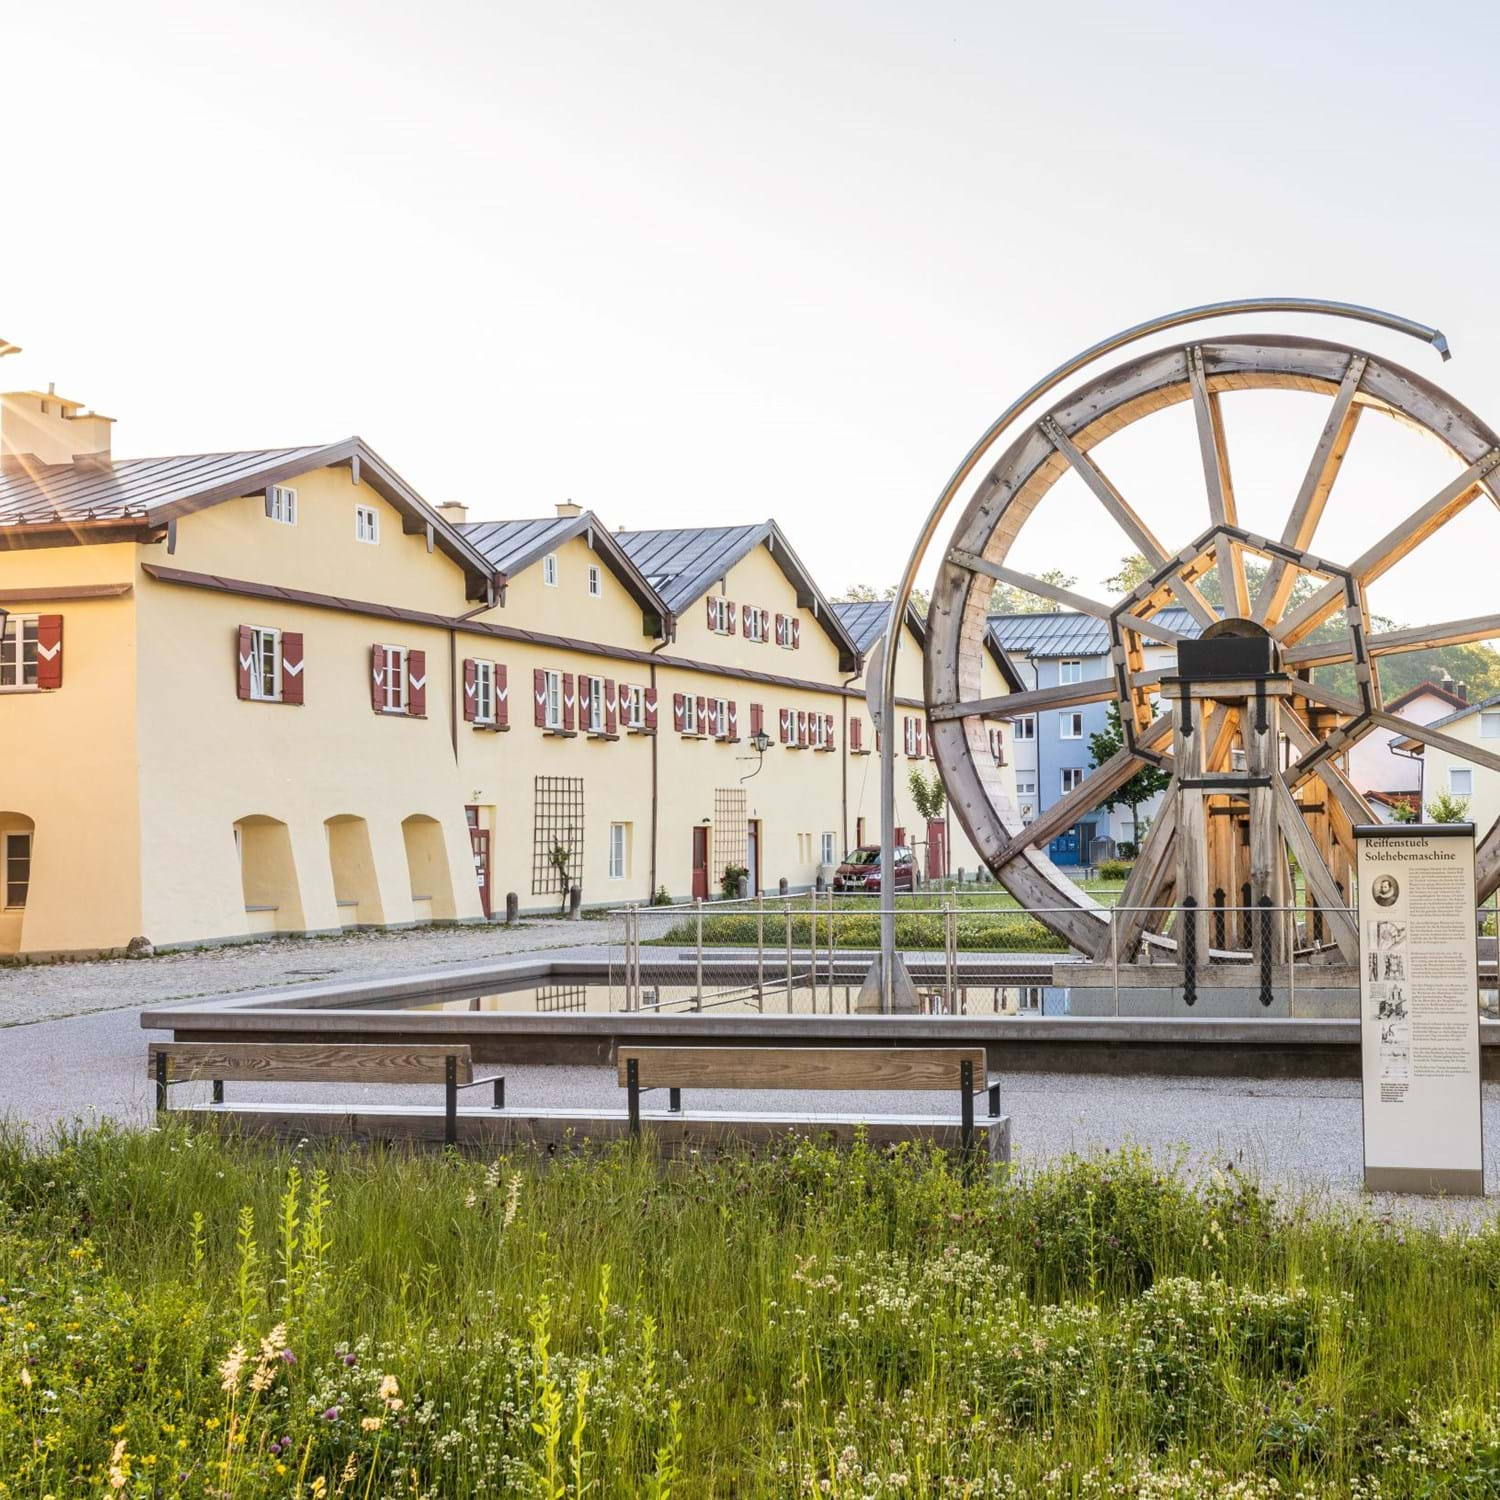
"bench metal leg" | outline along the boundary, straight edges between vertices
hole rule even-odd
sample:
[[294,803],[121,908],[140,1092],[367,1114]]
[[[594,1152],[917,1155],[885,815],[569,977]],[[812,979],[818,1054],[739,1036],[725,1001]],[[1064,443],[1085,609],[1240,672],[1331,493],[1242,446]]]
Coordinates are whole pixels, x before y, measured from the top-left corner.
[[457,1145],[457,1123],[456,1119],[457,1097],[457,1058],[450,1054],[445,1058],[445,1145]]
[[505,1078],[501,1076],[494,1079],[493,1084],[493,1108],[502,1111],[505,1107]]
[[963,1155],[965,1177],[969,1175],[972,1168],[974,1137],[974,1082],[972,1062],[966,1059],[961,1064],[961,1147]]
[[997,1080],[989,1085],[988,1094],[988,1103],[990,1119],[995,1119],[999,1117],[1001,1108],[1000,1091],[1000,1084]]
[[629,1131],[632,1137],[638,1138],[641,1132],[640,1117],[640,1097],[638,1059],[630,1058],[627,1062],[627,1080]]
[[167,1111],[168,1066],[168,1059],[165,1053],[157,1052],[155,1060],[155,1107],[158,1114]]
[[674,1087],[669,1088],[669,1100],[668,1107],[671,1112],[681,1112],[681,1092],[680,1088]]
[[216,1079],[212,1081],[212,1100],[214,1104],[221,1105],[225,1102],[224,1091],[224,1080],[220,1079]]

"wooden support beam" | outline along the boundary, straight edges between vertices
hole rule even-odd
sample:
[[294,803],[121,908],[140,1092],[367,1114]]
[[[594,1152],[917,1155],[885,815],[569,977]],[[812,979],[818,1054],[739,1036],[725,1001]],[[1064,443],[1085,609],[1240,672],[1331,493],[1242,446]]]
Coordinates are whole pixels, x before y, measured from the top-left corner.
[[[1489,614],[1370,634],[1366,635],[1366,649],[1371,658],[1500,638],[1500,614]],[[1334,664],[1353,660],[1352,637],[1345,637],[1338,641],[1301,644],[1283,651],[1283,662],[1290,667],[1311,667]]]
[[[1277,825],[1277,809],[1273,786],[1252,787],[1249,791],[1249,877],[1252,907],[1257,907],[1264,896],[1275,908],[1287,905],[1287,890],[1283,883],[1285,861],[1282,838]],[[1257,728],[1253,711],[1246,714],[1243,725],[1247,770],[1252,777],[1276,779],[1279,772],[1279,702],[1267,702],[1267,727],[1263,732]],[[1272,961],[1280,961],[1285,957],[1287,940],[1287,918],[1278,914],[1272,920]],[[1258,956],[1262,939],[1259,919],[1252,915],[1251,927],[1252,947]]]
[[1281,728],[1300,758],[1282,774],[1290,789],[1294,788],[1306,777],[1315,775],[1321,779],[1330,796],[1340,807],[1351,825],[1375,823],[1379,821],[1371,807],[1332,758],[1328,756],[1321,757],[1315,766],[1307,767],[1301,764],[1307,757],[1320,749],[1322,743],[1298,714],[1288,708],[1281,716]]
[[1482,482],[1500,463],[1500,449],[1492,449],[1440,490],[1424,505],[1391,530],[1356,559],[1350,570],[1361,585],[1367,585],[1380,577],[1428,537],[1459,513],[1481,492]]
[[1113,699],[1118,696],[1114,681],[1112,677],[1090,679],[1074,684],[1066,684],[997,697],[931,705],[928,717],[934,721],[957,719],[973,716],[1013,718],[1035,713]]
[[1500,771],[1500,756],[1427,726],[1414,723],[1401,717],[1380,711],[1371,715],[1372,723],[1392,731],[1401,737],[1413,739],[1430,747],[1440,749],[1459,758],[1494,771]]
[[1208,905],[1206,812],[1203,792],[1200,788],[1182,786],[1181,781],[1200,778],[1203,774],[1203,748],[1205,735],[1199,708],[1191,703],[1175,710],[1173,717],[1173,752],[1179,778],[1175,878],[1179,903],[1191,895],[1201,910]]
[[1112,914],[1112,921],[1119,925],[1115,941],[1120,962],[1132,961],[1148,924],[1150,898],[1159,885],[1164,872],[1173,867],[1178,795],[1175,778],[1164,791],[1158,813],[1149,828],[1124,889]]
[[1272,788],[1282,833],[1295,854],[1309,889],[1324,914],[1324,920],[1345,962],[1353,964],[1359,959],[1355,922],[1343,908],[1343,898],[1325,864],[1313,836],[1307,827],[1297,800],[1279,775],[1272,779]]
[[[1201,347],[1195,345],[1188,349],[1188,373],[1206,485],[1209,512],[1214,526],[1238,526],[1237,512],[1219,396],[1209,390]],[[1251,611],[1242,550],[1237,541],[1221,535],[1216,544],[1216,559],[1227,611],[1247,618]]]
[[1089,456],[1079,449],[1052,418],[1046,417],[1037,425],[1083,481],[1154,569],[1166,562],[1169,553],[1156,536]]
[[[1282,543],[1304,553],[1309,547],[1350,444],[1362,408],[1353,401],[1367,364],[1366,355],[1354,354],[1351,358],[1281,536]],[[1255,603],[1253,618],[1264,625],[1279,619],[1294,586],[1298,572],[1285,559],[1273,558]]]

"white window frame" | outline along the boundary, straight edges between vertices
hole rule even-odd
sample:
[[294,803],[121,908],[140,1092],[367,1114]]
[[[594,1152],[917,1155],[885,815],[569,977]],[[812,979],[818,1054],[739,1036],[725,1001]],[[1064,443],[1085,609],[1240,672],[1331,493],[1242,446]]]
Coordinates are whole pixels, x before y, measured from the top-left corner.
[[408,712],[409,694],[408,652],[406,647],[386,644],[383,648],[386,671],[385,679],[381,686],[382,696],[382,712],[392,714],[404,714]]
[[837,863],[836,856],[835,833],[826,831],[822,834],[821,863],[825,865]]
[[792,649],[792,632],[793,615],[781,615],[779,623],[779,627],[776,632],[776,645],[786,649]]
[[717,697],[714,701],[714,714],[713,721],[717,728],[716,738],[727,739],[729,734],[729,725],[728,718],[729,700]]
[[476,659],[474,665],[475,670],[474,723],[491,725],[496,721],[495,664],[492,660]]
[[1083,661],[1079,659],[1065,659],[1059,661],[1059,675],[1058,680],[1060,685],[1071,685],[1083,682]]
[[610,826],[609,847],[608,878],[612,880],[623,880],[629,877],[629,824],[613,822]]
[[[38,669],[38,643],[39,615],[9,614],[0,624],[0,691],[30,691],[37,689]],[[7,646],[10,653],[10,663],[8,667],[3,664]]]
[[710,596],[710,605],[713,612],[713,619],[710,626],[712,632],[725,635],[730,634],[734,608],[733,603],[722,595]]
[[[1469,767],[1450,767],[1448,771],[1448,791],[1451,796],[1473,797],[1473,769]],[[1466,784],[1458,784],[1461,777]]]
[[598,598],[602,596],[602,574],[598,564],[589,564],[587,572],[587,591],[590,597]]
[[683,734],[688,735],[695,735],[700,732],[698,722],[696,697],[688,692],[684,697],[683,720]]
[[372,505],[356,504],[355,509],[355,534],[357,542],[374,545],[379,545],[379,515],[377,509]]
[[1016,784],[1016,794],[1018,798],[1027,796],[1035,798],[1037,791],[1037,784],[1034,779],[1022,780],[1018,778]]
[[296,527],[298,518],[298,497],[296,489],[288,486],[272,485],[267,490],[267,517],[275,523]]
[[1085,774],[1084,768],[1078,767],[1062,767],[1060,771],[1060,795],[1066,795],[1076,789],[1083,781]]
[[587,728],[590,733],[605,733],[606,726],[604,679],[592,675],[589,679],[589,692],[587,708]]
[[542,576],[544,585],[550,587],[557,587],[559,574],[557,554],[549,553],[542,558]]
[[1484,711],[1479,714],[1479,738],[1500,738],[1500,711]]
[[1034,741],[1036,734],[1036,715],[1028,714],[1012,720],[1015,741]]
[[[250,674],[250,698],[255,701],[281,702],[283,693],[282,650],[282,632],[278,627],[251,627],[250,628],[251,645]],[[266,670],[269,665],[270,682],[266,682]]]
[[826,747],[827,735],[827,728],[825,716],[820,711],[809,715],[811,721],[810,728],[810,743],[813,748],[820,749]]
[[620,705],[621,719],[626,728],[641,729],[645,727],[644,695],[645,691],[643,685],[620,684]]
[[551,730],[561,730],[563,726],[562,699],[562,674],[560,670],[546,669],[544,673],[544,727]]
[[745,622],[745,638],[749,641],[756,643],[763,643],[766,637],[765,632],[765,612],[757,607],[751,607],[748,617]]
[[1082,711],[1062,711],[1059,716],[1059,735],[1062,740],[1082,740],[1084,733],[1084,719]]
[[[3,887],[3,904],[5,909],[22,911],[26,906],[28,897],[32,862],[34,854],[34,833],[30,830],[14,830],[5,833],[0,851],[0,883]],[[10,870],[11,864],[11,845],[17,841],[24,841],[26,846],[24,858],[26,871],[22,899],[18,902],[12,899]]]

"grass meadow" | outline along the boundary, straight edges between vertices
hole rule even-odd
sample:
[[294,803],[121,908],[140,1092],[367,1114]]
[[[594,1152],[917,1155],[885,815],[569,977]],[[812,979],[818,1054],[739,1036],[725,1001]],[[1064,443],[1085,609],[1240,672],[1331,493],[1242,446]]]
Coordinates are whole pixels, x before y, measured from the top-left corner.
[[238,1143],[174,1126],[157,1131],[89,1130],[32,1149],[11,1137],[0,1150],[0,1491],[9,1496],[632,1496],[1234,1496],[1500,1496],[1500,1235],[1494,1228],[1442,1231],[1275,1201],[1229,1170],[1192,1180],[1127,1153],[966,1185],[943,1158],[788,1144],[785,1151],[666,1163],[627,1148],[485,1162],[458,1156]]

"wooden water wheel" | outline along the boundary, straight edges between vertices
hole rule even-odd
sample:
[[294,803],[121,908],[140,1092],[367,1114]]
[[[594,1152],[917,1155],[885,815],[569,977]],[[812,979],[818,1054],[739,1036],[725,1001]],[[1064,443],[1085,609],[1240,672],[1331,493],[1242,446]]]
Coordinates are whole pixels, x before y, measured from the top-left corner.
[[[1365,351],[1307,338],[1262,336],[1209,341],[1149,352],[1087,383],[1023,432],[982,477],[954,532],[932,591],[925,668],[934,753],[955,812],[998,880],[1043,922],[1090,958],[1133,961],[1147,944],[1172,944],[1171,909],[1292,905],[1291,860],[1302,870],[1308,915],[1298,930],[1278,919],[1273,940],[1281,958],[1289,941],[1307,958],[1353,963],[1353,826],[1378,821],[1345,773],[1345,751],[1379,727],[1500,772],[1500,757],[1387,710],[1378,668],[1384,655],[1500,636],[1500,614],[1371,633],[1366,588],[1482,495],[1497,503],[1500,437],[1453,398],[1418,375]],[[1373,412],[1426,430],[1454,455],[1453,479],[1351,561],[1331,559],[1312,551],[1316,530],[1359,422]],[[1114,676],[996,698],[981,697],[981,663],[989,597],[998,580],[1108,622]],[[1292,389],[1331,403],[1280,536],[1259,535],[1240,526],[1220,405],[1223,392]],[[1113,603],[1091,599],[1005,566],[1018,531],[1059,478],[1071,469],[1149,563],[1151,576]],[[987,721],[1109,700],[1120,703],[1125,746],[1028,826],[1006,796],[987,742]],[[1164,407],[1192,402],[1205,488],[1205,529],[1185,546],[1168,548],[1092,456],[1101,441]],[[1101,906],[1048,859],[1046,844],[1102,804],[1147,763],[1171,776],[1116,911]],[[1481,898],[1500,885],[1499,821],[1478,852]],[[1259,947],[1251,922],[1220,919],[1216,947]],[[1313,668],[1349,663],[1352,690],[1337,691],[1313,680]],[[1157,618],[1169,604],[1187,612],[1201,632],[1190,639]],[[1208,571],[1216,570],[1224,607],[1215,610],[1200,587]],[[1147,645],[1169,648],[1169,665],[1146,668]],[[1253,594],[1246,556],[1262,560],[1263,575]]]

